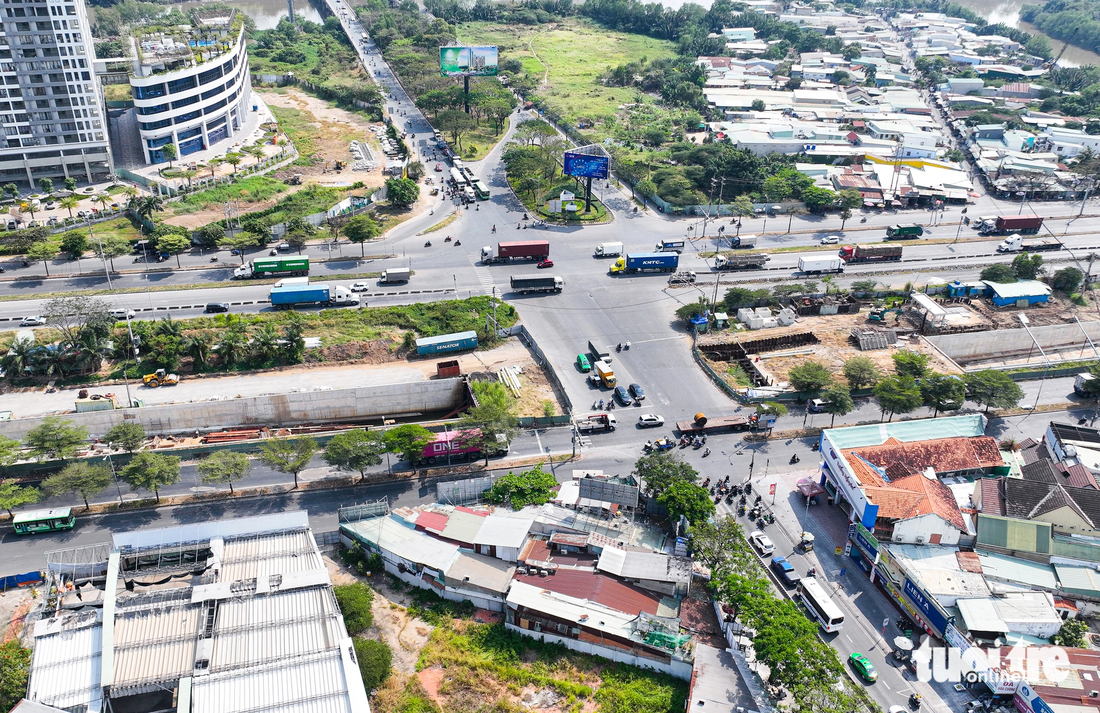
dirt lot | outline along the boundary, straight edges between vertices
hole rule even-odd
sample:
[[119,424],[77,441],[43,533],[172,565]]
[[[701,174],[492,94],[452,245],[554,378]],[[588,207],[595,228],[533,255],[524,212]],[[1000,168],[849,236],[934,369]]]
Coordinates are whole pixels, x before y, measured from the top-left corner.
[[[1100,321],[1100,315],[1093,306],[1083,307],[1074,304],[1067,299],[1051,295],[1048,303],[1030,306],[1025,310],[1031,326],[1039,326],[1072,323],[1075,316],[1082,321]],[[985,300],[973,300],[969,307],[992,325],[989,329],[1016,329],[1020,327],[1017,315],[1022,311],[1016,307],[996,307]]]
[[[763,371],[773,375],[774,383],[787,382],[789,370],[810,359],[820,362],[830,371],[839,375],[845,361],[855,356],[869,357],[883,373],[893,374],[894,368],[892,356],[899,349],[907,349],[927,354],[931,357],[930,369],[947,374],[957,374],[961,371],[943,358],[923,338],[915,341],[899,339],[897,346],[882,350],[861,351],[849,341],[850,328],[881,324],[869,321],[865,310],[857,314],[801,317],[795,325],[756,331],[742,331],[732,335],[728,332],[722,332],[700,339],[700,348],[707,344],[743,342],[811,331],[818,339],[820,344],[777,351],[775,356],[761,353],[758,363]],[[711,366],[720,374],[724,374],[729,365],[725,362],[712,362]],[[911,329],[903,319],[901,326],[905,332]],[[894,327],[894,320],[890,318],[884,325]]]
[[4,643],[20,637],[24,628],[25,618],[35,602],[33,596],[37,589],[30,587],[23,587],[0,594],[0,626],[0,643]]
[[[216,208],[209,208],[181,215],[177,215],[163,218],[161,222],[170,225],[180,226],[192,230],[196,230],[208,224],[225,218],[224,205]],[[296,186],[288,186],[287,190],[268,200],[245,203],[241,203],[242,214],[258,212],[272,207],[280,200],[305,187],[303,184]]]
[[323,100],[293,88],[280,88],[261,92],[261,96],[270,107],[295,109],[302,114],[293,126],[284,127],[293,135],[295,128],[309,133],[309,147],[298,147],[301,153],[311,152],[324,157],[325,161],[312,166],[294,165],[286,170],[287,177],[294,172],[302,174],[305,181],[331,185],[361,181],[369,187],[383,186],[385,179],[380,169],[369,171],[357,171],[345,170],[339,173],[326,169],[326,163],[330,168],[335,160],[353,160],[348,147],[352,140],[368,141],[376,160],[382,163],[384,155],[370,127],[381,124],[369,122],[363,117],[335,106]]

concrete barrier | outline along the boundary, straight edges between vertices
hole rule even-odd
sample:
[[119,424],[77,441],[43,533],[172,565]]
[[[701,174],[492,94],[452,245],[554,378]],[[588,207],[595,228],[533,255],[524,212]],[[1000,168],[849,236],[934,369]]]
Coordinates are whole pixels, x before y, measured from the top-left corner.
[[1035,346],[1036,341],[1044,351],[1062,351],[1073,348],[1080,348],[1078,355],[1059,354],[1058,359],[1071,358],[1090,358],[1096,355],[1089,340],[1100,348],[1100,323],[1085,322],[1080,324],[1076,323],[1032,327],[1031,332],[1034,337],[1034,342],[1025,329],[999,329],[990,331],[928,336],[928,342],[965,368],[969,362],[1020,356],[1033,352],[1037,361],[1041,362],[1042,358]]
[[[219,430],[225,428],[273,425],[287,427],[307,423],[348,422],[421,413],[426,414],[453,409],[464,400],[464,387],[462,378],[454,378],[326,391],[314,391],[206,402],[173,404],[121,410],[66,414],[62,417],[86,428],[92,438],[100,437],[113,426],[123,422],[139,423],[148,434],[169,434]],[[4,422],[0,434],[22,441],[29,430],[40,424],[45,416]]]

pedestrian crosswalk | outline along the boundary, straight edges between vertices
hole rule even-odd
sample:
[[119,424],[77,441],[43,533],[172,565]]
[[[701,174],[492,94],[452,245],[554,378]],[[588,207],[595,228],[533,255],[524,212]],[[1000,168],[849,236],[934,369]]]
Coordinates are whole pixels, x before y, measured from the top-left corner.
[[495,286],[491,271],[487,268],[478,264],[476,259],[472,254],[468,258],[474,269],[475,274],[486,295],[493,295]]

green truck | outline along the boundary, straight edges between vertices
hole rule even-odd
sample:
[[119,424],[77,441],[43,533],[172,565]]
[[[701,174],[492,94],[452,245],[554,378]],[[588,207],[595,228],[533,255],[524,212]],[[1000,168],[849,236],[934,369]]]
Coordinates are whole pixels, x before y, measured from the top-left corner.
[[916,239],[923,235],[924,229],[918,224],[913,223],[909,224],[900,224],[887,227],[886,239]]
[[291,276],[305,276],[309,274],[309,257],[304,255],[299,257],[280,257],[258,258],[237,268],[233,274],[233,279],[248,279],[290,275]]

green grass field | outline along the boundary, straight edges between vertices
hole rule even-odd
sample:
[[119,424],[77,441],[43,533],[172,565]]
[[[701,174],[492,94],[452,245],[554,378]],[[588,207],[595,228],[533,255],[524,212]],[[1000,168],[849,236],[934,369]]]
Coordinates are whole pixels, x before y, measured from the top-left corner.
[[605,87],[598,82],[598,77],[609,68],[646,58],[650,60],[675,56],[673,43],[644,36],[603,30],[581,19],[567,21],[546,32],[534,26],[469,23],[458,26],[460,43],[498,45],[502,57],[519,59],[530,76],[541,83],[544,72],[549,71],[548,82],[537,90],[537,94],[546,100],[549,107],[575,125],[581,118],[593,123],[592,129],[583,131],[599,139],[612,135],[611,126],[603,122],[616,121],[619,105],[638,102],[653,103],[653,98],[634,88]]

